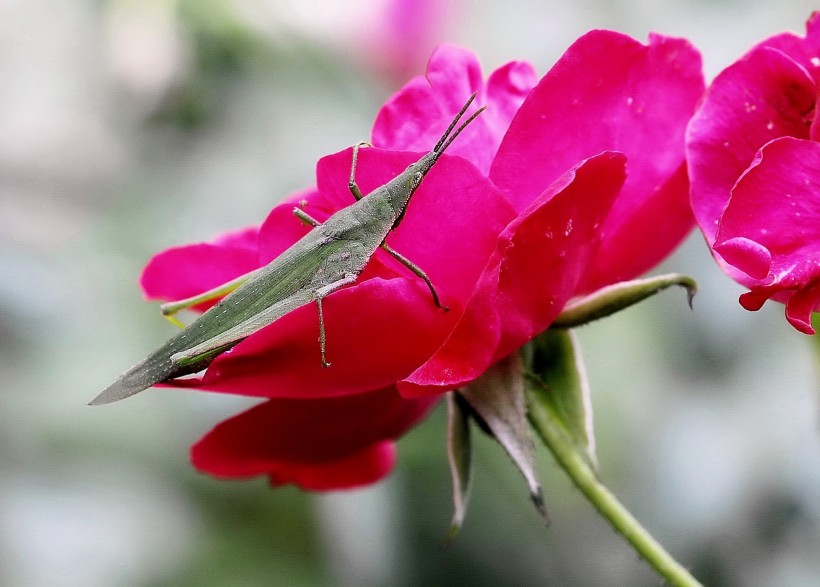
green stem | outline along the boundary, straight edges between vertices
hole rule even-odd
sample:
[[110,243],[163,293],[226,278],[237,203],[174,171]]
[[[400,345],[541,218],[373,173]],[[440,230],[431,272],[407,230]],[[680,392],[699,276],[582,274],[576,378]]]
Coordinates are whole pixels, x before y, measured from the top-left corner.
[[676,587],[703,587],[695,578],[666,551],[599,480],[590,466],[573,444],[556,413],[541,401],[529,401],[529,416],[533,425],[545,444],[574,483],[601,514],[631,545],[667,583]]

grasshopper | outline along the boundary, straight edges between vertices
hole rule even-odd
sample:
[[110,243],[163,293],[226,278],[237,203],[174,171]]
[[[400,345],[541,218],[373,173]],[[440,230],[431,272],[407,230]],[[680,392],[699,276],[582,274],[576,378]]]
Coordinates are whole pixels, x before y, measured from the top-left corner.
[[353,283],[379,247],[387,251],[427,284],[436,306],[445,310],[433,285],[423,270],[387,245],[385,238],[401,221],[412,196],[442,154],[456,138],[485,108],[479,109],[456,127],[477,95],[473,94],[463,106],[433,149],[391,181],[364,196],[356,183],[355,174],[360,143],[353,148],[349,188],[356,201],[320,223],[296,206],[294,214],[313,229],[266,266],[200,295],[163,305],[163,315],[172,315],[178,310],[212,299],[226,296],[153,353],[127,371],[91,401],[90,405],[106,404],[132,396],[158,383],[201,371],[216,357],[249,336],[299,307],[315,301],[318,309],[321,364],[327,367],[325,329],[322,306],[323,298],[343,287]]

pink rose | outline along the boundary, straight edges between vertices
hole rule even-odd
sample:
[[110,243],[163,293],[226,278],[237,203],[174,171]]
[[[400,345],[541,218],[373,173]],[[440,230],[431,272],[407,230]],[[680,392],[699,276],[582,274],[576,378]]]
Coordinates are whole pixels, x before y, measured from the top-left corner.
[[[487,111],[468,127],[427,176],[388,243],[426,270],[450,311],[437,310],[424,283],[380,250],[355,284],[329,296],[324,302],[329,370],[321,367],[317,342],[318,325],[315,305],[301,307],[217,357],[204,373],[195,379],[171,381],[167,384],[269,398],[266,402],[219,425],[193,448],[194,464],[204,471],[223,476],[270,475],[274,483],[291,482],[313,490],[371,482],[388,472],[393,461],[392,441],[425,416],[439,395],[474,379],[549,326],[570,298],[647,271],[672,251],[692,226],[683,153],[683,130],[703,89],[699,55],[686,41],[652,35],[648,47],[618,33],[594,30],[578,40],[539,83],[531,66],[518,62],[501,67],[484,82],[476,56],[464,50],[444,45],[431,58],[426,77],[413,79],[381,109],[373,129],[373,148],[361,149],[356,179],[365,193],[386,182],[432,147],[467,97],[475,91]],[[261,228],[238,232],[211,243],[171,249],[152,258],[141,281],[149,298],[176,299],[199,293],[270,261],[308,230],[291,215],[294,202],[305,201],[305,210],[320,221],[353,202],[347,186],[352,153],[349,149],[318,161],[317,185],[274,209]]]
[[808,20],[806,38],[785,32],[762,42],[716,77],[688,129],[687,150],[692,187],[692,204],[698,223],[717,261],[728,275],[751,290],[740,297],[741,306],[756,311],[770,298],[786,303],[786,319],[799,331],[812,335],[811,312],[820,306],[820,124],[815,116],[820,78],[820,11]]

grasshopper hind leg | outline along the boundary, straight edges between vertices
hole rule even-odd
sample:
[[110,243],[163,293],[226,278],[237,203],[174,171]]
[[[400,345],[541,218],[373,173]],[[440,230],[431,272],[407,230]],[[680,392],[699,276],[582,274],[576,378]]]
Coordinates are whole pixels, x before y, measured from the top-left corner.
[[221,298],[229,294],[238,288],[255,275],[259,273],[261,269],[257,269],[246,274],[242,275],[215,288],[188,298],[165,303],[160,306],[162,315],[173,324],[181,328],[185,328],[185,325],[175,317],[175,314],[184,309],[189,308],[204,302],[211,301]]

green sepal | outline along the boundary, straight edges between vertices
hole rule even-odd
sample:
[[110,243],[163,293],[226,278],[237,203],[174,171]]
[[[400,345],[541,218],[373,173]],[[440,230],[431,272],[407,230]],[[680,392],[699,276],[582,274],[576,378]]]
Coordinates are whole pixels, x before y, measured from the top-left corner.
[[451,392],[446,395],[448,421],[447,444],[447,455],[452,478],[454,511],[448,536],[448,542],[451,541],[462,525],[465,517],[470,494],[472,474],[472,450],[469,425],[469,409],[464,399],[455,392]]
[[693,278],[679,274],[667,274],[648,278],[621,282],[600,289],[586,296],[572,301],[566,305],[561,313],[552,324],[552,328],[574,328],[613,314],[652,296],[672,286],[681,286],[687,290],[687,300],[691,309],[694,296],[697,290],[697,284]]
[[524,358],[530,381],[530,392],[528,396],[530,400],[529,413],[533,411],[532,401],[538,404],[537,408],[550,411],[561,424],[563,429],[576,449],[592,469],[597,472],[598,466],[595,444],[592,409],[589,385],[575,335],[570,331],[549,329],[528,343],[524,350]]
[[483,429],[500,444],[524,478],[527,484],[531,499],[545,522],[549,524],[549,515],[546,509],[540,484],[535,468],[534,444],[530,434],[527,418],[527,407],[525,395],[525,383],[521,360],[517,352],[497,362],[479,378],[457,392],[468,403],[472,416]]

